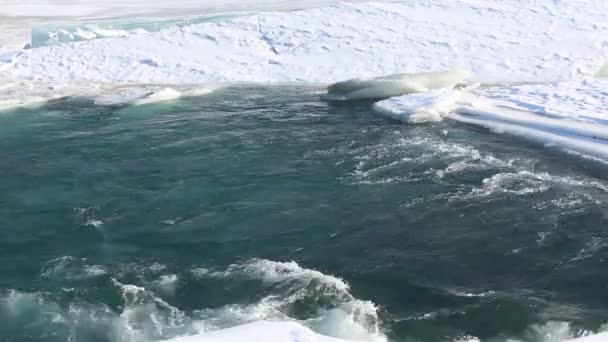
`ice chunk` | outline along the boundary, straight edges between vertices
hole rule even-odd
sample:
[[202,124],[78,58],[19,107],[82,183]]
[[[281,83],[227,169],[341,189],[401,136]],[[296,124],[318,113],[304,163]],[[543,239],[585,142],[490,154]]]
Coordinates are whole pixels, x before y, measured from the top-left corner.
[[333,84],[328,87],[328,93],[326,98],[330,100],[345,100],[386,98],[410,93],[423,92],[433,89],[442,88],[451,88],[465,79],[467,72],[462,70],[453,70],[451,71],[401,74],[365,79],[353,79]]
[[441,121],[444,115],[448,113],[453,107],[460,93],[449,89],[438,90],[395,97],[375,103],[373,107],[378,112],[397,120],[409,123],[416,123],[432,121]]
[[467,96],[464,94],[476,88],[480,85],[477,83],[457,90],[446,88],[433,90],[426,92],[405,95],[391,98],[375,103],[372,107],[380,113],[400,121],[411,123],[416,123],[432,121],[441,121],[458,103],[466,103]]

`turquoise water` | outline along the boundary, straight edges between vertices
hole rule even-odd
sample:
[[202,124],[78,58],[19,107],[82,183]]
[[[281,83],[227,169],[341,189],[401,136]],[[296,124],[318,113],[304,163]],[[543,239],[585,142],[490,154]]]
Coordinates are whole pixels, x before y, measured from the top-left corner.
[[370,102],[326,103],[310,88],[286,87],[263,88],[242,86],[223,89],[207,96],[138,107],[100,107],[78,99],[63,99],[40,107],[0,113],[0,171],[0,341],[150,341],[262,319],[296,319],[320,332],[346,337],[358,328],[366,339],[387,337],[391,341],[453,341],[468,335],[488,341],[546,341],[545,331],[595,331],[608,321],[607,260],[608,254],[608,185],[603,168],[537,145],[452,122],[407,126],[374,114]]

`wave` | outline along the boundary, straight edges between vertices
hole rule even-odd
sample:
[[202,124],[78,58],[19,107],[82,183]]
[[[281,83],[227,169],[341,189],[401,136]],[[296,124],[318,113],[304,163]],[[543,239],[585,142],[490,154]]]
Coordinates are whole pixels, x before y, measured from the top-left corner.
[[[254,336],[261,341],[285,342],[306,341],[332,342],[359,341],[379,342],[388,340],[379,328],[378,308],[372,302],[355,298],[350,292],[350,286],[343,279],[301,266],[294,262],[281,262],[262,259],[255,259],[231,265],[224,269],[193,268],[191,272],[195,279],[211,281],[218,280],[233,282],[241,280],[258,281],[265,285],[262,297],[249,304],[232,304],[221,307],[189,311],[181,310],[155,293],[155,284],[161,286],[179,281],[176,274],[162,274],[168,268],[162,264],[153,264],[147,267],[127,267],[127,271],[161,273],[156,282],[149,285],[121,282],[108,273],[104,275],[113,290],[104,294],[111,297],[108,303],[93,303],[79,297],[81,292],[72,288],[60,288],[66,294],[52,295],[47,292],[29,292],[10,290],[0,294],[0,319],[9,324],[0,325],[0,333],[9,336],[19,334],[26,321],[30,337],[44,336],[51,328],[57,338],[65,340],[104,340],[114,342],[149,342],[153,341],[188,342],[238,341],[249,340]],[[521,339],[507,339],[511,342],[594,342],[605,341],[606,335],[601,327],[598,332],[575,330],[566,322],[549,322],[543,325],[532,325]],[[72,269],[86,269],[84,261],[69,256],[50,261],[42,272],[46,277],[72,279]],[[296,317],[295,307],[301,307],[306,301],[314,303],[317,311],[305,317]],[[458,296],[492,296],[494,292],[479,293],[453,292]],[[480,341],[476,336],[470,336],[449,340],[445,342]],[[122,271],[116,276],[124,276]]]
[[[387,340],[386,336],[381,332],[377,306],[373,302],[355,298],[350,292],[350,286],[343,279],[322,273],[316,270],[304,268],[295,262],[279,262],[262,259],[254,259],[244,263],[230,265],[226,270],[201,272],[200,268],[193,271],[201,277],[224,278],[242,277],[258,280],[272,287],[272,293],[264,297],[256,303],[244,306],[238,305],[230,305],[219,310],[215,309],[205,314],[210,320],[216,320],[245,323],[252,320],[277,319],[283,320],[292,318],[296,306],[307,302],[314,303],[315,308],[309,308],[318,312],[314,315],[296,320],[320,333],[341,338],[363,341],[381,342]],[[315,306],[322,304],[319,308]]]
[[[313,337],[326,341],[339,341],[326,336],[358,341],[383,342],[388,340],[380,330],[377,306],[371,302],[355,298],[350,292],[350,286],[342,279],[311,269],[305,268],[294,262],[280,262],[262,259],[254,259],[219,270],[192,269],[190,280],[231,282],[244,280],[260,282],[263,286],[259,292],[265,295],[248,303],[234,304],[213,308],[185,311],[171,304],[170,300],[179,288],[180,278],[189,276],[173,274],[163,264],[155,264],[145,267],[138,265],[123,265],[118,272],[104,269],[104,273],[88,272],[92,268],[82,259],[67,256],[49,261],[41,271],[41,278],[55,282],[58,293],[9,290],[0,294],[0,319],[10,324],[0,326],[0,335],[18,336],[24,321],[28,323],[28,335],[43,336],[50,328],[60,340],[105,340],[113,342],[147,342],[199,334],[249,324],[262,336],[269,336],[268,330],[278,331],[280,337]],[[107,284],[109,288],[103,290],[107,303],[91,303],[85,292],[98,290],[71,287],[75,282],[94,278],[97,284]],[[309,307],[300,313],[303,306]]]

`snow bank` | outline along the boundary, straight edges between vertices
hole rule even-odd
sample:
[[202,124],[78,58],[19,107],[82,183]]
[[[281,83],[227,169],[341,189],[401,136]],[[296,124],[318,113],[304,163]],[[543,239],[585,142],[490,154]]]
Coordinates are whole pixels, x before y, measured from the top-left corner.
[[[196,335],[180,337],[161,342],[233,342],[250,341],[254,339],[259,342],[352,342],[352,340],[345,340],[318,334],[307,328],[295,322],[275,322],[260,321],[256,322]],[[558,337],[546,336],[541,341],[552,342],[604,342],[608,341],[608,333],[601,333],[593,335],[572,339],[562,339]],[[479,339],[471,338],[466,341],[479,341]],[[460,339],[456,341],[464,341]]]
[[490,88],[473,92],[464,92],[456,90],[443,90],[397,97],[376,103],[374,107],[381,113],[407,122],[436,121],[446,117],[463,122],[486,127],[495,132],[512,134],[536,141],[550,147],[555,147],[564,151],[603,162],[608,164],[608,80],[595,79],[575,82],[561,82],[542,85],[532,85]]
[[598,71],[608,53],[608,3],[603,1],[544,2],[532,4],[524,0],[505,1],[491,0],[482,2],[471,0],[405,0],[398,3],[343,3],[321,8],[290,12],[274,12],[220,22],[170,28],[158,32],[95,40],[22,51],[0,57],[0,71],[12,77],[46,80],[82,80],[112,82],[164,83],[253,82],[296,82],[331,83],[353,78],[366,78],[392,74],[461,69],[471,71],[472,80],[491,81],[544,81],[565,80],[593,75]]

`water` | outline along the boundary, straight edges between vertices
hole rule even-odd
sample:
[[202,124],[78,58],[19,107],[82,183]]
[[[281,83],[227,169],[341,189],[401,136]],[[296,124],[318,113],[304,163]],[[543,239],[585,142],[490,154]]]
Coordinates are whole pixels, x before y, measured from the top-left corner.
[[606,260],[608,256],[608,185],[603,168],[518,139],[451,122],[406,126],[374,114],[370,102],[326,103],[313,88],[283,87],[263,88],[241,86],[223,89],[206,96],[144,106],[99,107],[79,99],[63,99],[39,108],[23,109],[0,114],[0,171],[0,341],[151,341],[263,319],[295,319],[324,334],[378,341],[455,341],[475,337],[488,341],[557,341],[584,331],[597,331],[608,319]]

